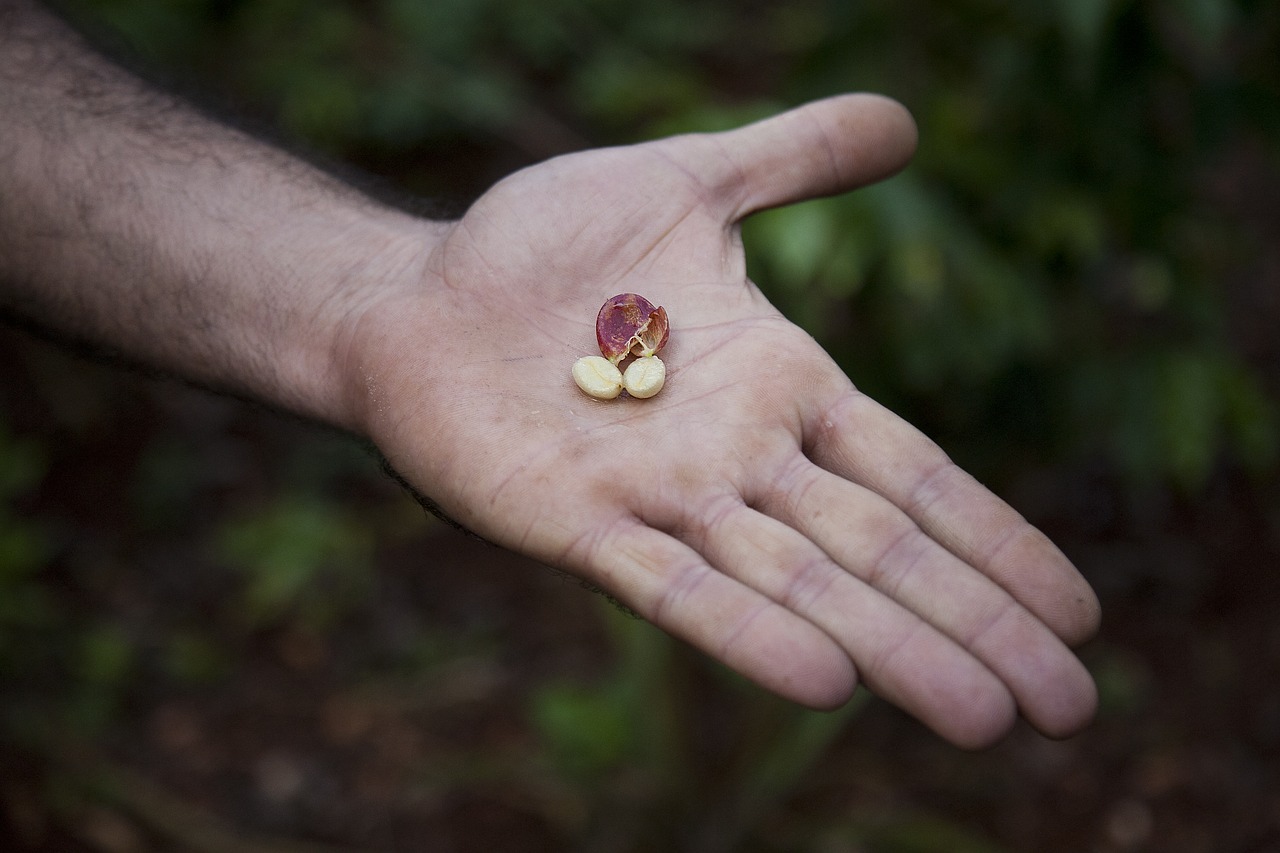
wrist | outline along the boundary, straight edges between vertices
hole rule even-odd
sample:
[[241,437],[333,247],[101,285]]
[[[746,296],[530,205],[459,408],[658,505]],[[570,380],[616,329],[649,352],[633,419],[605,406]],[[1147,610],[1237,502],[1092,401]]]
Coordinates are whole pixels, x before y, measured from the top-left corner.
[[[434,290],[429,260],[451,224],[420,219],[393,211],[382,211],[352,227],[351,252],[340,252],[325,264],[329,295],[320,295],[313,322],[299,323],[293,349],[298,356],[290,362],[294,373],[283,382],[303,395],[300,399],[283,401],[287,408],[300,411],[365,437],[376,436],[381,386],[378,359],[384,357],[387,331],[384,317],[404,314],[408,305],[418,305],[430,299]],[[423,314],[423,348],[430,315]]]
[[35,3],[0,11],[0,82],[5,139],[0,154],[0,309],[58,336],[135,363],[351,429],[361,429],[360,402],[344,377],[349,318],[386,293],[411,281],[439,226],[380,205],[350,187],[233,127],[218,124],[111,63]]

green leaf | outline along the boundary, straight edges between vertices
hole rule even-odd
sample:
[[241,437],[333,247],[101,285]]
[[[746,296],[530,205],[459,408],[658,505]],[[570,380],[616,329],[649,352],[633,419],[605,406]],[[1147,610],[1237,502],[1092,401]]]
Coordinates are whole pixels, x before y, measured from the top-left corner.
[[103,624],[88,630],[81,639],[78,673],[82,679],[96,684],[107,685],[118,684],[127,676],[133,665],[135,656],[133,643],[124,631],[116,626]]
[[1167,456],[1166,465],[1173,477],[1186,488],[1194,489],[1205,481],[1217,454],[1221,414],[1216,375],[1212,361],[1197,353],[1173,353],[1165,359],[1159,372],[1156,402],[1163,448]]
[[1250,471],[1260,474],[1274,467],[1280,454],[1280,413],[1275,402],[1261,386],[1256,376],[1244,367],[1236,365],[1226,369],[1221,388],[1227,431],[1241,460]]
[[163,652],[163,667],[171,677],[186,683],[205,683],[213,681],[224,675],[230,669],[227,656],[217,640],[194,631],[183,630],[175,632],[168,637]]
[[324,621],[356,604],[370,577],[373,552],[372,534],[363,524],[331,505],[312,498],[290,495],[254,514],[231,521],[216,536],[216,549],[221,558],[247,574],[246,603],[250,620],[271,622],[293,611],[309,619]]
[[622,692],[567,685],[553,685],[540,690],[534,698],[532,713],[535,725],[556,758],[557,766],[576,778],[592,778],[617,765],[632,752],[633,737],[632,714],[629,702]]
[[44,476],[47,469],[47,455],[43,443],[31,438],[16,438],[10,435],[2,422],[0,422],[0,504],[24,494],[36,486]]
[[1066,39],[1078,53],[1082,64],[1091,67],[1102,46],[1103,37],[1117,4],[1115,0],[1055,0],[1053,6]]
[[826,266],[836,244],[838,228],[835,209],[830,203],[810,202],[768,211],[753,217],[747,237],[752,242],[753,252],[765,265],[774,284],[780,287],[803,292]]

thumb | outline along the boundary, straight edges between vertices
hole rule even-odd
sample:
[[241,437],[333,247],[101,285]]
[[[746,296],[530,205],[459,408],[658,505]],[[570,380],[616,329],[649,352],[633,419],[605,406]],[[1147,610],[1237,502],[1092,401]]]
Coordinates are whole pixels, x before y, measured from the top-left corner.
[[855,189],[891,176],[906,165],[915,151],[917,136],[914,120],[903,106],[885,97],[868,94],[848,94],[820,100],[731,131],[672,139],[668,142],[690,144],[694,163],[685,162],[724,205],[727,222],[735,222],[756,211]]

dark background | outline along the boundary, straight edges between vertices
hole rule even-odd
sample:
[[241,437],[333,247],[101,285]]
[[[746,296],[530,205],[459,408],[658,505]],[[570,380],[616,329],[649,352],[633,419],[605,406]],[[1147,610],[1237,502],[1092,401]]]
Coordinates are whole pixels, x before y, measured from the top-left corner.
[[508,171],[567,150],[736,124],[818,96],[859,89],[900,98],[921,124],[921,152],[908,172],[871,191],[761,215],[745,230],[752,275],[785,312],[820,339],[859,385],[906,416],[1060,543],[1102,595],[1105,627],[1082,652],[1101,688],[1101,715],[1086,734],[1055,744],[1022,727],[990,753],[963,754],[881,702],[864,696],[836,715],[805,713],[767,696],[559,576],[429,521],[355,441],[237,402],[81,360],[13,329],[0,328],[0,848],[47,851],[581,850],[586,851],[1280,851],[1280,408],[1280,6],[1272,2],[1073,0],[1028,4],[902,0],[865,3],[620,0],[78,0],[68,12],[154,75],[259,124],[308,152],[455,211]]

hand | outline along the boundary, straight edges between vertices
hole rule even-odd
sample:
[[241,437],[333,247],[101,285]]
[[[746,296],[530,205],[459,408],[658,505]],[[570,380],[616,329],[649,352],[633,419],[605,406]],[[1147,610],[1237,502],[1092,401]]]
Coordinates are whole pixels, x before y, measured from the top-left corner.
[[[737,130],[569,155],[514,174],[481,198],[460,221],[430,234],[404,283],[373,294],[349,328],[348,362],[362,399],[364,426],[399,472],[461,523],[493,541],[579,575],[613,594],[647,619],[778,693],[812,707],[831,708],[846,700],[859,680],[961,747],[987,746],[1006,732],[1019,712],[1049,736],[1066,736],[1089,722],[1097,700],[1091,678],[1068,648],[1094,632],[1099,609],[1092,591],[1049,540],[957,467],[923,435],[862,394],[809,336],[781,316],[746,277],[738,223],[756,210],[862,186],[901,169],[915,148],[915,126],[902,108],[879,97],[844,95]],[[608,296],[629,290],[667,308],[671,323],[667,386],[653,399],[592,400],[575,387],[569,371],[577,357],[596,353],[594,315]]]

